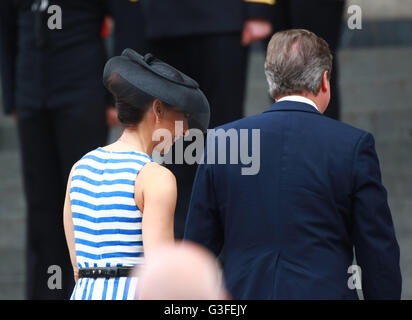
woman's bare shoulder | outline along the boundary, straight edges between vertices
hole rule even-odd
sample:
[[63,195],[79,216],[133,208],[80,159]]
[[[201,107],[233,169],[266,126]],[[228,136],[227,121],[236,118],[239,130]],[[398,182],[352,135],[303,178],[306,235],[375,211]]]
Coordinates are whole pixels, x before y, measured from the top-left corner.
[[144,182],[143,185],[157,185],[157,187],[162,187],[162,184],[169,185],[176,185],[176,179],[173,173],[167,168],[155,162],[150,162],[146,164],[140,171],[136,178],[136,182],[139,178],[139,181]]
[[70,171],[69,178],[70,180],[72,177],[73,173],[80,161],[81,160],[79,160],[75,162],[72,167]]
[[135,181],[135,200],[138,207],[143,211],[145,210],[145,204],[149,203],[160,203],[165,201],[175,199],[177,196],[177,185],[175,177],[171,171],[165,167],[155,162],[151,162],[145,164],[138,174]]

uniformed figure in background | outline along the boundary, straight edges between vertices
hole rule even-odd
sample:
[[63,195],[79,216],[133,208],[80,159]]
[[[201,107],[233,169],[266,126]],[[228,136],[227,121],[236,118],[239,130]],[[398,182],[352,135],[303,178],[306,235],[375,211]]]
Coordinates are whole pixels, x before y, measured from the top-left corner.
[[113,55],[116,56],[121,55],[125,48],[131,48],[140,53],[145,53],[149,51],[149,49],[145,38],[144,29],[145,22],[142,10],[141,1],[143,0],[107,0],[112,18],[116,18],[115,23],[115,27],[112,34],[113,46]]
[[[264,39],[272,34],[271,22],[275,0],[152,0],[110,0],[115,24],[115,42],[119,53],[123,47],[130,47],[143,54],[149,52],[186,73],[197,81],[210,102],[211,114],[210,128],[242,118],[246,80],[248,45],[253,42]],[[178,187],[178,198],[175,216],[175,237],[182,238],[196,165],[167,165],[176,176]],[[143,18],[144,25],[133,17],[138,16]],[[133,9],[136,14],[131,14]]]
[[341,0],[277,0],[274,8],[273,23],[274,32],[290,29],[306,29],[311,31],[326,41],[329,45],[330,50],[333,56],[331,79],[331,100],[327,109],[325,115],[340,121],[340,103],[338,85],[338,66],[336,53],[338,49],[341,35],[341,30],[343,13],[345,1]]
[[[100,34],[103,18],[107,12],[105,0],[34,0],[0,0],[0,43],[2,88],[5,112],[14,115],[17,121],[21,151],[25,192],[27,204],[27,269],[26,278],[28,299],[61,299],[68,298],[74,285],[72,270],[64,236],[62,214],[67,178],[73,163],[89,150],[106,144],[108,131],[106,123],[106,92],[102,84],[102,73],[106,58],[104,46]],[[47,9],[53,5],[58,5],[61,10],[61,25],[48,19],[58,19],[58,11]],[[57,273],[47,271],[59,269],[48,267],[58,265],[62,271],[62,283]],[[55,275],[54,286],[48,279]]]

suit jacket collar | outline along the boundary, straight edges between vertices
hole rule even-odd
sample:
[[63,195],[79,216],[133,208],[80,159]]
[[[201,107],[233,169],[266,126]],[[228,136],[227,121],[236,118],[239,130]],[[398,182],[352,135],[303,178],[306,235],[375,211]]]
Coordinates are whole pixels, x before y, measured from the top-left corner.
[[265,111],[264,112],[264,113],[268,112],[281,111],[297,111],[315,113],[321,115],[321,113],[311,105],[306,103],[301,102],[289,101],[281,101],[275,103],[269,108]]

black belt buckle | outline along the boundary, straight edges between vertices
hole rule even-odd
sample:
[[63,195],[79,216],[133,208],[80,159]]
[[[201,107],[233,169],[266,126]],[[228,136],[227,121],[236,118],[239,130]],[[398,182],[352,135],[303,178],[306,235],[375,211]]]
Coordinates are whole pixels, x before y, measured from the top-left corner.
[[107,267],[106,270],[107,270],[107,274],[106,278],[112,277],[114,278],[118,276],[118,268],[116,267]]
[[117,276],[117,267],[101,267],[99,268],[91,268],[91,273],[92,273],[91,277],[100,277],[109,278],[113,277],[113,278]]
[[79,277],[98,278],[105,278],[116,277],[117,273],[117,268],[115,267],[97,267],[93,268],[81,268],[79,271]]
[[129,276],[130,271],[133,270],[133,267],[94,267],[92,268],[81,268],[79,271],[79,277],[94,278],[108,278],[125,277]]

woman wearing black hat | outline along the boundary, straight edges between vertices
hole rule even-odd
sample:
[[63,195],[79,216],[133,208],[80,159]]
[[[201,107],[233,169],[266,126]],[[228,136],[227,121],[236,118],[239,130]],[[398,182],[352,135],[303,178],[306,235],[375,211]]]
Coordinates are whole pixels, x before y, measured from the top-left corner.
[[[146,259],[150,258],[150,254],[154,247],[174,241],[173,223],[177,192],[175,177],[170,171],[152,160],[151,155],[154,149],[167,152],[175,140],[186,133],[191,128],[207,129],[210,114],[208,102],[195,81],[167,64],[155,58],[149,54],[144,57],[127,48],[121,56],[110,59],[105,66],[104,77],[104,84],[112,93],[116,102],[119,120],[124,126],[124,132],[118,140],[110,145],[98,148],[88,153],[73,166],[68,182],[64,212],[64,222],[66,238],[74,271],[76,285],[71,299],[133,299],[137,280],[129,276],[132,267],[143,263],[143,252]],[[169,132],[171,139],[155,139],[159,132]],[[176,121],[181,121],[183,126],[175,126]]]

